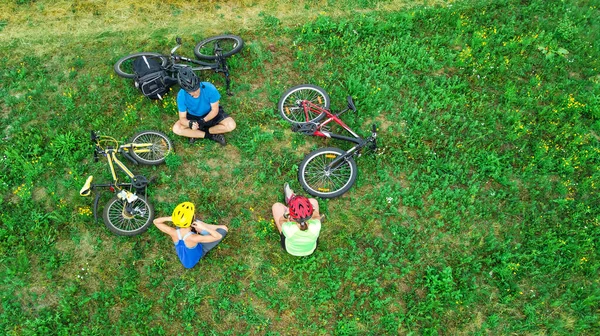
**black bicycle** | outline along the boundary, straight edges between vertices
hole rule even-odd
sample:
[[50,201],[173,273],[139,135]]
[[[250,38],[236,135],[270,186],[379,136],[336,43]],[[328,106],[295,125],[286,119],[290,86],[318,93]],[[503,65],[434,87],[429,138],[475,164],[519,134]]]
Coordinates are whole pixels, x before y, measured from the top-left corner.
[[170,55],[166,55],[154,52],[141,52],[128,55],[118,60],[114,66],[114,71],[120,76],[126,78],[133,79],[136,75],[133,69],[133,64],[136,59],[142,57],[156,60],[171,79],[176,78],[179,70],[184,67],[190,67],[195,71],[213,70],[217,73],[222,73],[225,77],[227,95],[232,95],[230,91],[230,79],[229,68],[227,64],[227,58],[241,51],[243,47],[244,43],[241,37],[234,35],[219,35],[203,40],[196,44],[194,51],[195,56],[200,60],[191,59],[175,54],[175,53],[182,43],[181,38],[176,38],[177,45],[171,49]]

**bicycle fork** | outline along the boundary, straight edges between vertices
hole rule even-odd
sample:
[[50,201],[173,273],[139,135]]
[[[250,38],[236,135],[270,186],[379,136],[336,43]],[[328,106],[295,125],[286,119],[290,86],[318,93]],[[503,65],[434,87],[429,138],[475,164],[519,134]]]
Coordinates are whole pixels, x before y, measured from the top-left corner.
[[334,169],[344,162],[348,160],[347,159],[355,154],[359,148],[359,146],[355,146],[349,150],[344,154],[340,156],[339,156],[325,167],[325,171],[326,175],[328,174]]

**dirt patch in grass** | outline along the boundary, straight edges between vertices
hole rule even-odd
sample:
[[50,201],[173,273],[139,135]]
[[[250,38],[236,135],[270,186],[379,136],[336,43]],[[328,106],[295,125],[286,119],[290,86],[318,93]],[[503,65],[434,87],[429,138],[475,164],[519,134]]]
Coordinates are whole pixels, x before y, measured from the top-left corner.
[[51,212],[53,210],[53,206],[51,205],[51,201],[48,195],[47,189],[43,187],[37,187],[33,189],[32,194],[32,199],[39,204],[42,205],[47,212]]
[[[98,291],[102,283],[105,287],[114,288],[117,274],[113,267],[120,267],[120,263],[125,256],[124,251],[129,251],[132,249],[134,242],[120,243],[109,244],[114,240],[107,240],[98,237],[97,233],[92,233],[89,231],[79,229],[69,240],[63,239],[59,240],[56,244],[56,248],[63,253],[73,256],[68,263],[62,265],[59,274],[67,281],[82,282],[83,286],[93,291]],[[103,230],[99,226],[97,230]]]
[[220,152],[218,157],[213,157],[206,160],[206,164],[211,168],[210,175],[216,178],[221,179],[225,181],[231,180],[232,176],[231,171],[240,163],[241,155],[239,151],[236,147],[230,145],[223,148]]
[[395,129],[400,128],[401,132],[400,134],[396,134],[393,136],[397,136],[404,135],[404,131],[406,127],[406,123],[404,122],[399,125],[394,121],[391,119],[389,115],[385,114],[379,114],[375,119],[375,123],[377,126],[378,131],[382,131],[385,132],[390,129]]
[[[20,300],[22,304],[21,307],[24,307],[26,311],[31,310],[34,315],[40,310],[50,307],[54,307],[57,306],[60,300],[54,288],[54,283],[51,283],[48,279],[43,276],[44,272],[30,272],[26,280],[28,284],[16,292],[16,295]],[[42,268],[40,261],[38,256],[31,254],[28,258],[32,269],[38,269]]]

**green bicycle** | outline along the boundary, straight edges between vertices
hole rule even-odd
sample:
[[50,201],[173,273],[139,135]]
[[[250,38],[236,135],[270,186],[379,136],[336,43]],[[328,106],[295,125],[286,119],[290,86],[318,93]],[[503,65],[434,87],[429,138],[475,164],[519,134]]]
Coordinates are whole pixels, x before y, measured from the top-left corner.
[[[173,151],[173,145],[166,135],[157,131],[143,131],[134,135],[129,143],[121,144],[113,137],[100,135],[91,130],[91,140],[94,144],[94,161],[98,161],[99,156],[105,156],[112,176],[112,181],[104,183],[96,183],[92,184],[93,176],[88,177],[80,192],[80,196],[90,196],[93,190],[97,188],[107,188],[116,195],[106,203],[103,213],[103,220],[108,229],[117,235],[126,236],[132,236],[145,232],[154,218],[154,210],[151,204],[146,200],[146,190],[151,181],[142,175],[135,175],[116,157],[119,153],[136,164],[156,165],[165,161],[165,157]],[[119,167],[129,178],[129,182],[121,182],[117,176],[115,165]],[[93,210],[94,218],[98,219],[97,212],[100,193],[96,193]]]

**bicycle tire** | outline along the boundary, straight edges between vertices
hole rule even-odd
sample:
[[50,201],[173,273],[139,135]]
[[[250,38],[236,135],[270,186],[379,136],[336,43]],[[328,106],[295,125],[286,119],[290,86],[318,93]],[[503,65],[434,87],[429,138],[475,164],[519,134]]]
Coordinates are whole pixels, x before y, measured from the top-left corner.
[[324,198],[332,198],[339,197],[350,189],[355,182],[358,172],[355,160],[351,157],[348,158],[327,174],[325,167],[338,157],[347,153],[339,148],[329,147],[315,150],[307,155],[300,164],[298,170],[298,179],[304,190],[308,193],[313,196]]
[[134,159],[140,163],[148,165],[157,165],[164,162],[167,155],[173,151],[173,145],[171,141],[164,133],[157,131],[143,131],[134,135],[129,143],[135,144],[152,143],[152,146],[148,147],[138,147],[140,148],[133,147],[131,154],[134,158]]
[[169,61],[169,57],[159,53],[151,52],[140,52],[125,56],[117,61],[114,66],[114,70],[116,74],[122,77],[131,79],[135,77],[135,73],[133,71],[133,66],[129,65],[129,61],[133,62],[135,58],[144,56],[154,58],[159,58],[162,66],[165,67]]
[[215,60],[219,58],[214,53],[214,43],[217,42],[223,50],[222,57],[228,57],[240,52],[244,45],[242,38],[236,35],[218,35],[201,41],[197,43],[194,49],[194,53],[197,58],[207,60]]
[[317,122],[326,116],[324,112],[319,114],[312,113],[307,116],[304,113],[303,109],[299,106],[298,102],[302,100],[308,100],[313,103],[324,109],[329,109],[330,103],[330,97],[324,89],[318,86],[309,84],[301,84],[303,85],[294,86],[283,93],[278,103],[278,110],[283,119],[291,123],[296,123]]
[[124,207],[128,200],[121,200],[116,196],[109,200],[104,209],[103,214],[103,219],[105,224],[110,231],[120,236],[133,236],[145,232],[151,224],[154,217],[154,210],[144,197],[138,195],[137,200],[133,202],[132,207],[137,212],[136,214],[130,213],[125,214],[125,210]]

